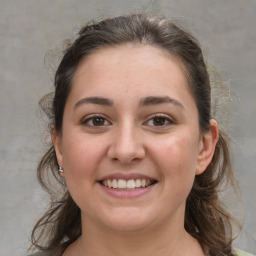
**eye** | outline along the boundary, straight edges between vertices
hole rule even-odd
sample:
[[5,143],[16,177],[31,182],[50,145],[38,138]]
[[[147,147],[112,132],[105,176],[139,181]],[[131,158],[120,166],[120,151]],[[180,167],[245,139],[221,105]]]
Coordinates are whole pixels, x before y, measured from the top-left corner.
[[111,124],[106,118],[100,115],[94,115],[87,118],[82,121],[82,124],[87,126],[90,127],[98,127],[107,126]]
[[166,116],[162,115],[155,115],[155,116],[148,120],[145,124],[150,126],[154,126],[161,127],[171,125],[174,123],[171,119]]

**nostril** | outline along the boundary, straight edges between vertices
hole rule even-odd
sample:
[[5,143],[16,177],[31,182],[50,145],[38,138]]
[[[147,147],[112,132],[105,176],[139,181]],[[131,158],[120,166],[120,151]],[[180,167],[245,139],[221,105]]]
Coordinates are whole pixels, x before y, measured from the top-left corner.
[[[123,129],[121,133],[123,134],[119,135],[118,136],[118,131],[112,145],[109,148],[107,154],[109,158],[113,161],[119,161],[124,164],[135,162],[145,157],[145,150],[143,146],[143,144],[139,139],[134,137],[134,128],[130,126],[129,130],[127,129]],[[132,131],[130,130],[133,129]]]

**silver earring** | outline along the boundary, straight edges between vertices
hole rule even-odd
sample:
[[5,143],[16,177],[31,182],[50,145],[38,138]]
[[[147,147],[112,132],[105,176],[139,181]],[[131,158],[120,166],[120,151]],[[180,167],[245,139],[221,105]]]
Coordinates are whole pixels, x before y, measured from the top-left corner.
[[64,173],[64,170],[60,165],[58,171],[59,175],[62,173]]

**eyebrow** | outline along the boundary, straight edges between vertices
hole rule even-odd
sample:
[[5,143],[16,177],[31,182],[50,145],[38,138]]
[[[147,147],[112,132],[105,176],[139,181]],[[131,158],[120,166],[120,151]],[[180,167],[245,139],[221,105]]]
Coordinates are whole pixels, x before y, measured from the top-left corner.
[[[148,106],[152,106],[161,104],[170,103],[175,105],[183,109],[185,109],[182,103],[175,99],[171,98],[168,96],[149,96],[145,98],[140,99],[139,106],[143,107]],[[114,102],[111,99],[103,97],[93,96],[95,97],[86,97],[81,99],[75,104],[74,108],[76,108],[84,104],[93,104],[105,106],[110,106],[110,107],[114,106]]]
[[113,101],[107,98],[101,97],[85,97],[87,98],[83,98],[76,103],[74,107],[75,108],[76,108],[81,105],[84,104],[90,103],[93,104],[105,106],[112,106],[114,105]]
[[183,109],[185,109],[184,105],[182,103],[175,99],[171,98],[168,96],[151,96],[141,99],[139,105],[142,106],[149,106],[162,104],[167,103],[171,103]]

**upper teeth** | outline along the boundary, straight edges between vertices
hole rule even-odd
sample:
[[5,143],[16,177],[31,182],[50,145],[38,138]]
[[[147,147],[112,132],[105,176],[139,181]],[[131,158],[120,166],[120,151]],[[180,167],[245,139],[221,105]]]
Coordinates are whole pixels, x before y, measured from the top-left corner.
[[149,186],[152,182],[152,181],[145,179],[132,179],[128,180],[120,179],[112,179],[114,180],[106,179],[108,180],[103,180],[102,183],[105,187],[106,186],[110,188],[127,189],[132,189],[136,188]]

